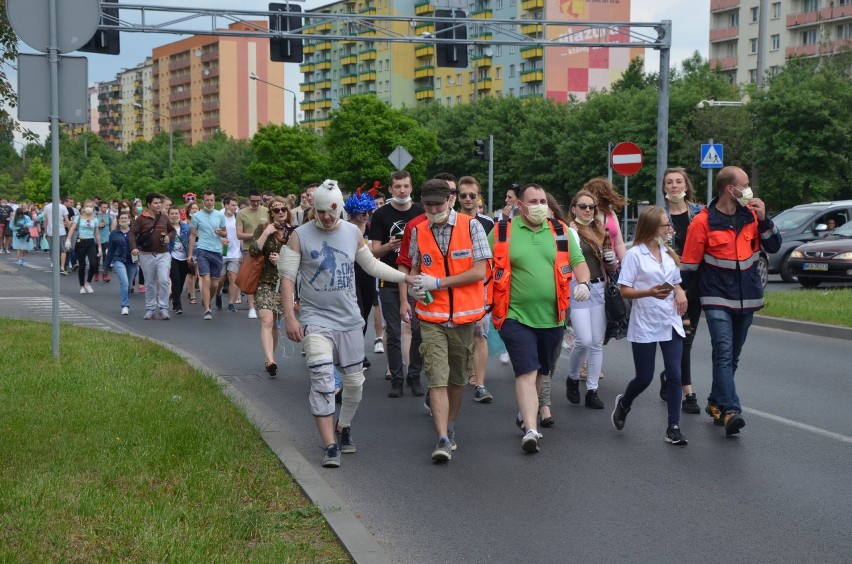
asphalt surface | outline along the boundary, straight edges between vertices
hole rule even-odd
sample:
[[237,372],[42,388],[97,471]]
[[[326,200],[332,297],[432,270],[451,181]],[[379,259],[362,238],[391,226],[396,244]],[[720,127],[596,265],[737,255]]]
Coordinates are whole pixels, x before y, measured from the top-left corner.
[[[168,321],[142,321],[144,297],[134,293],[131,317],[119,317],[117,282],[94,284],[95,294],[81,295],[74,275],[61,279],[64,304],[83,324],[98,325],[100,316],[111,325],[156,338],[191,353],[237,390],[250,408],[265,414],[279,432],[275,439],[295,451],[317,477],[318,487],[328,486],[374,537],[391,560],[401,562],[686,561],[699,559],[756,561],[847,562],[852,551],[852,488],[849,483],[852,460],[852,419],[847,412],[852,390],[849,341],[753,326],[740,363],[738,387],[747,424],[740,436],[729,438],[704,415],[683,415],[681,425],[690,445],[682,449],[664,443],[666,411],[654,385],[636,400],[623,432],[614,431],[609,419],[614,396],[622,392],[633,373],[629,343],[621,341],[606,345],[600,395],[607,405],[602,412],[570,405],[565,398],[565,359],[560,362],[553,390],[554,429],[545,429],[541,452],[532,456],[521,451],[511,371],[491,357],[487,385],[496,398],[491,405],[477,405],[468,389],[455,432],[459,447],[448,464],[435,466],[429,458],[436,438],[420,397],[387,398],[382,356],[367,352],[374,366],[367,371],[364,398],[352,428],[358,454],[344,455],[341,469],[320,469],[322,450],[308,407],[308,382],[299,344],[279,348],[279,378],[269,379],[263,371],[258,322],[247,319],[244,303],[238,313],[214,312],[214,321],[201,321],[201,308],[184,302],[185,313]],[[2,255],[0,267],[0,315],[44,318],[43,311],[20,304],[37,294],[24,278],[50,288],[46,256],[31,255],[31,267],[15,268],[13,255]],[[701,324],[693,353],[693,379],[702,404],[710,386],[710,348],[705,323]]]

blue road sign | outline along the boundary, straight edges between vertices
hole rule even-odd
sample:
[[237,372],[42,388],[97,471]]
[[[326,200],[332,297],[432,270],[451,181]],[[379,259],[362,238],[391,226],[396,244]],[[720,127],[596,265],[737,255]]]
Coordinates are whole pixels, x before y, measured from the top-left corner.
[[702,144],[701,147],[700,168],[723,168],[723,144]]

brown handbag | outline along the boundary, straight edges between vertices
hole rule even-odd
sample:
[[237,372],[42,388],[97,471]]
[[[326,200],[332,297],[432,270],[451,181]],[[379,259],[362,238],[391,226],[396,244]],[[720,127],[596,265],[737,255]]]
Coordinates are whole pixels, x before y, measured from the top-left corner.
[[235,281],[236,284],[242,292],[248,295],[252,295],[256,293],[265,260],[263,255],[253,257],[248,254],[242,262],[240,269]]

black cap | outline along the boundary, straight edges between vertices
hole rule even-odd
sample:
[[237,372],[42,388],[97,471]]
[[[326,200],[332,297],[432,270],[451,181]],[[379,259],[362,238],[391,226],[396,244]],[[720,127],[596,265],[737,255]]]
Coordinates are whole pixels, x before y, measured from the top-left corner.
[[450,196],[450,187],[446,180],[439,179],[429,179],[421,187],[421,200],[424,204],[428,203],[433,204],[437,204],[442,203],[448,200]]

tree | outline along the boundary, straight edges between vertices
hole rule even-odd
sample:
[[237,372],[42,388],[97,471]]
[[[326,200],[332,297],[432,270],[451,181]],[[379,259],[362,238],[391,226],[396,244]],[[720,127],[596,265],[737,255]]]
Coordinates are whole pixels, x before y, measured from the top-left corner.
[[0,0],[0,135],[8,135],[13,130],[21,133],[27,140],[36,140],[37,136],[29,130],[21,127],[19,123],[11,119],[7,107],[13,108],[17,106],[17,94],[8,79],[4,68],[16,64],[18,55],[18,39],[11,27],[6,11],[6,0]]
[[104,163],[98,155],[94,155],[89,161],[89,163],[81,175],[75,195],[75,199],[79,201],[90,199],[95,195],[99,196],[103,200],[110,200],[121,196],[113,183],[111,175]]
[[34,159],[29,161],[29,167],[26,175],[23,181],[24,193],[27,199],[39,203],[43,203],[51,200],[52,183],[52,173],[50,168],[44,162],[39,159]]
[[259,190],[271,190],[277,194],[283,195],[292,193],[297,194],[307,184],[322,181],[330,176],[321,140],[314,132],[295,127],[279,125],[268,125],[259,129],[251,141],[254,152],[254,159],[246,168],[246,174]]
[[392,108],[372,95],[347,97],[339,109],[332,112],[332,121],[323,138],[329,157],[328,177],[336,179],[349,189],[353,190],[365,182],[376,180],[386,182],[394,168],[387,158],[396,147],[402,145],[414,158],[405,169],[411,174],[413,185],[417,186],[425,180],[427,168],[439,152],[436,132],[429,130],[403,112]]

